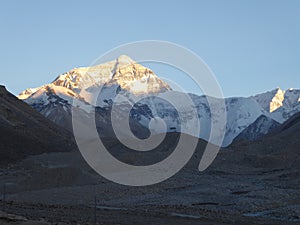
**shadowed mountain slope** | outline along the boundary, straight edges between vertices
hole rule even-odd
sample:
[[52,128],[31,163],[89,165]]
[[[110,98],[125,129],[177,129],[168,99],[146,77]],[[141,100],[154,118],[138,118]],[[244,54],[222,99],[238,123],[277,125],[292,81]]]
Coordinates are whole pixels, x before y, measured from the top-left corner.
[[0,86],[0,163],[7,163],[16,161],[30,155],[34,155],[49,152],[70,151],[76,149],[73,137],[70,133],[62,128],[57,126],[51,121],[47,119],[31,107],[17,98],[6,90],[4,86]]

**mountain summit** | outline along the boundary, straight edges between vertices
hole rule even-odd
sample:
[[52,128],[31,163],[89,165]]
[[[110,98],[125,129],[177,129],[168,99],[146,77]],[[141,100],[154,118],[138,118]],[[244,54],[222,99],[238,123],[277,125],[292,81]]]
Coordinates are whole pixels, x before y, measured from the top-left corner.
[[285,91],[279,88],[277,88],[273,90],[265,93],[259,94],[255,96],[254,97],[261,106],[267,111],[271,113],[281,107],[285,98]]
[[[137,63],[129,57],[125,55],[121,55],[115,60],[99,65],[88,67],[75,68],[57,77],[52,83],[36,88],[29,88],[18,95],[18,99],[26,99],[30,98],[32,99],[39,98],[40,95],[36,96],[40,89],[47,89],[51,88],[54,92],[57,92],[64,96],[73,97],[79,95],[82,90],[91,89],[93,87],[114,86],[115,91],[120,89],[126,91],[136,94],[142,94],[157,93],[171,90],[169,85],[157,77],[153,71]],[[85,99],[86,96],[78,96],[88,102],[89,98]],[[112,97],[117,93],[111,93],[112,96],[107,97]]]
[[[19,94],[18,98],[23,100],[51,120],[67,129],[72,130],[72,123],[71,119],[72,105],[74,98],[80,101],[84,104],[92,105],[92,107],[110,107],[116,96],[121,92],[127,95],[130,94],[147,96],[148,94],[168,92],[172,90],[169,85],[157,77],[153,71],[137,63],[129,57],[125,55],[121,55],[115,60],[94,66],[88,67],[75,68],[65,73],[60,75],[52,82],[37,88],[29,88]],[[144,113],[149,112],[147,109],[143,109]],[[101,90],[100,96],[96,93]],[[145,116],[149,118],[150,114]]]

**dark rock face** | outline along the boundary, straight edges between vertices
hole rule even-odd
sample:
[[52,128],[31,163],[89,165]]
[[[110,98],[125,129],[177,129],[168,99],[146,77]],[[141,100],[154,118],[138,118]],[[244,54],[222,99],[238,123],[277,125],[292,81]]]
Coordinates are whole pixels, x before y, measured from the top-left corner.
[[9,163],[23,158],[29,155],[41,154],[46,152],[69,151],[76,149],[76,147],[71,134],[62,128],[57,126],[28,105],[17,98],[6,90],[4,86],[0,86],[0,150],[0,163]]

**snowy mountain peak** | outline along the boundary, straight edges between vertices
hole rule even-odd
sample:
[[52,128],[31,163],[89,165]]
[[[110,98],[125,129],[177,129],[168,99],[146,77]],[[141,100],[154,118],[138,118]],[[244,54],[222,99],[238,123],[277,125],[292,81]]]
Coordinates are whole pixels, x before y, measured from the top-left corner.
[[129,57],[130,56],[125,55],[121,55],[116,59],[117,63],[125,65],[123,64],[132,64],[136,62]]
[[270,103],[270,105],[269,112],[271,113],[279,108],[283,105],[284,96],[285,92],[279,88],[277,88],[276,91],[276,93],[272,99]]
[[112,79],[113,75],[118,69],[134,63],[136,62],[126,55],[121,55],[115,60],[105,63],[89,67],[85,67],[75,68],[59,76],[51,83],[58,86],[62,86],[72,90],[76,91],[88,88],[92,86],[100,86],[108,82]]
[[24,100],[31,96],[32,94],[36,92],[41,88],[43,87],[42,85],[42,87],[34,88],[29,88],[20,93],[17,97],[21,100]]
[[[153,71],[137,63],[129,57],[125,55],[121,55],[115,60],[105,63],[89,67],[85,67],[75,68],[65,73],[58,76],[52,83],[44,85],[38,88],[30,88],[19,94],[18,98],[30,102],[29,98],[37,100],[41,95],[41,91],[47,93],[45,87],[51,87],[51,90],[58,90],[57,92],[68,98],[74,98],[76,95],[88,102],[92,93],[88,93],[94,88],[103,87],[106,89],[105,100],[113,99],[116,95],[117,90],[122,90],[127,91],[133,94],[140,94],[159,93],[171,90],[170,86],[155,75]],[[81,92],[83,96],[79,96]]]
[[125,66],[117,68],[113,76],[111,83],[120,85],[119,86],[123,89],[135,94],[141,94],[154,93],[163,92],[171,89],[169,85],[157,77],[153,71],[139,64],[135,63],[132,63]]
[[284,99],[285,91],[279,88],[276,88],[276,89],[260,94],[256,95],[253,97],[265,111],[271,113],[281,107],[282,107]]
[[170,86],[164,82],[155,75],[153,71],[137,63],[129,57],[125,55],[121,55],[115,60],[102,64],[90,67],[75,68],[68,72],[57,77],[52,83],[53,84],[58,86],[62,86],[79,93],[79,90],[84,90],[91,87],[96,86],[100,86],[108,84],[115,84],[119,86],[123,89],[131,92],[135,94],[144,93],[142,94],[151,93],[162,92],[167,90],[171,90]]

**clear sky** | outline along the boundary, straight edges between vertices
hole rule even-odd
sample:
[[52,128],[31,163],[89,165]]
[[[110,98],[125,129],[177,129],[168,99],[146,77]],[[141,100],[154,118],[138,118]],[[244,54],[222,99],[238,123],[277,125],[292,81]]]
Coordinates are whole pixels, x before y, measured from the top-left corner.
[[[163,40],[177,43],[190,49],[199,55],[210,67],[214,72],[226,96],[246,96],[278,87],[285,89],[292,87],[300,89],[300,1],[284,0],[280,1],[272,0],[223,0],[193,1],[189,0],[181,1],[157,1],[153,0],[145,1],[117,1],[88,1],[63,0],[57,1],[33,1],[1,0],[0,5],[0,60],[1,64],[0,83],[6,85],[9,90],[15,94],[29,87],[34,87],[50,82],[58,75],[75,67],[90,65],[95,59],[112,48],[128,42],[143,40]],[[175,74],[163,74],[163,76],[181,83],[188,91],[198,92],[189,82]],[[154,71],[160,76],[160,71]]]

